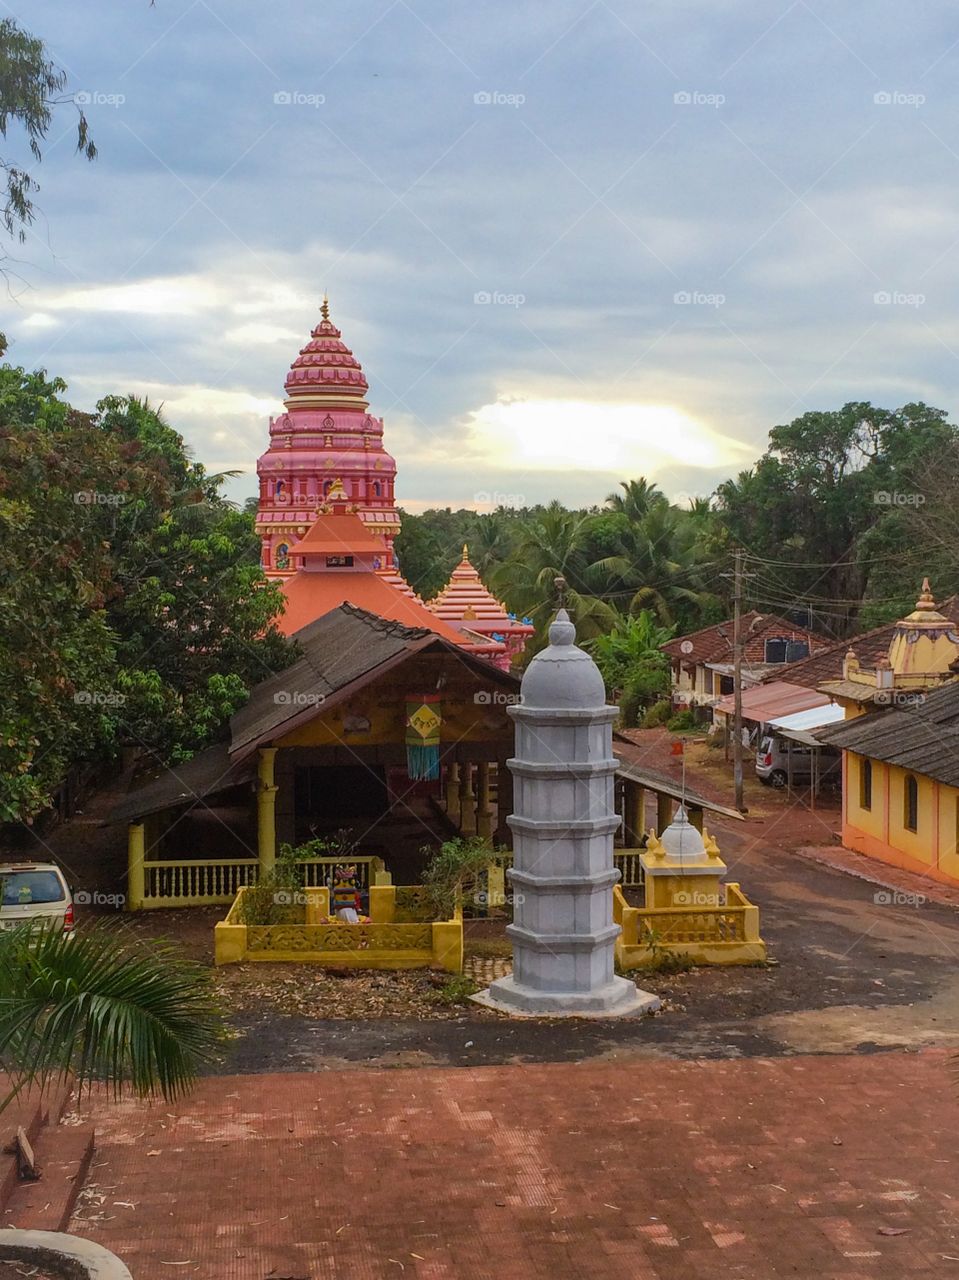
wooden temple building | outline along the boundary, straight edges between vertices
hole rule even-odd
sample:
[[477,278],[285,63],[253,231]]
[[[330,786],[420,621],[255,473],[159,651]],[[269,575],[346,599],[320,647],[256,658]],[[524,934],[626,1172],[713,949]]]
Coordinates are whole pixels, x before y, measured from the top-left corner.
[[[484,586],[466,550],[447,587],[427,606],[403,578],[392,554],[400,519],[394,496],[396,463],[383,447],[383,421],[369,414],[367,380],[324,305],[321,318],[286,378],[285,412],[270,422],[270,445],[258,463],[260,492],[257,518],[264,572],[281,585],[286,606],[277,626],[299,644],[300,656],[290,668],[261,682],[230,722],[228,739],[138,787],[117,806],[111,819],[129,824],[129,908],[225,903],[274,865],[278,848],[346,833],[364,878],[416,882],[430,851],[452,836],[478,834],[509,850],[512,778],[506,764],[513,751],[513,724],[506,710],[519,696],[518,662],[533,626],[510,615]],[[617,792],[624,821],[623,882],[638,874],[638,851],[648,825],[646,795],[654,797],[657,829],[665,828],[684,793],[674,780],[623,762]],[[685,791],[686,809],[700,827],[704,808],[740,815]]]

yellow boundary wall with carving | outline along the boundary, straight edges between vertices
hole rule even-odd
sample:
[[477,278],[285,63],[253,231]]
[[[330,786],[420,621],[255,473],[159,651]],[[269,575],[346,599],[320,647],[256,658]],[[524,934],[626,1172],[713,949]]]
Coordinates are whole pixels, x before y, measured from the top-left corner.
[[[459,974],[463,966],[463,914],[458,907],[452,919],[444,921],[410,920],[397,924],[396,916],[414,914],[420,894],[418,886],[370,886],[370,922],[352,925],[339,921],[329,923],[329,891],[325,888],[303,889],[291,907],[303,906],[304,920],[258,926],[242,923],[242,900],[248,889],[241,889],[225,919],[215,926],[215,964],[220,965],[244,962],[304,963],[336,968],[383,969],[436,968]],[[413,890],[405,913],[403,889]]]

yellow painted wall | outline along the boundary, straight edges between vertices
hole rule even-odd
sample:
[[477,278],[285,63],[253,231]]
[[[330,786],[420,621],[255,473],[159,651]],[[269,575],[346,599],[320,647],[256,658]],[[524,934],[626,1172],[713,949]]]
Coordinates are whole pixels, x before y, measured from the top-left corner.
[[959,837],[959,789],[937,784],[937,794],[939,821],[939,869],[955,881],[959,882],[959,851],[957,851],[957,837]]
[[957,831],[959,827],[959,789],[946,786],[920,774],[914,774],[918,785],[917,828],[914,832],[906,827],[905,783],[907,770],[872,760],[872,808],[866,811],[860,804],[860,777],[864,758],[850,751],[844,754],[843,817],[843,843],[849,848],[910,871],[929,874],[935,879],[959,884],[959,854],[957,850]]
[[[405,741],[406,721],[406,698],[434,689],[441,672],[447,681],[441,693],[441,740],[445,743],[502,741],[504,756],[512,753],[513,726],[505,707],[519,696],[491,679],[485,686],[480,677],[464,670],[455,657],[439,661],[418,655],[370,686],[360,690],[352,697],[326,711],[320,706],[316,718],[275,740],[273,746],[292,747],[401,744]],[[369,722],[369,729],[361,727],[364,720]]]

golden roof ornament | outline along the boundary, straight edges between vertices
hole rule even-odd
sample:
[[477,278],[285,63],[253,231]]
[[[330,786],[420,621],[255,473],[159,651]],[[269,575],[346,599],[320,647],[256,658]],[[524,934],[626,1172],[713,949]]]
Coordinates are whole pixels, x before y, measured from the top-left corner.
[[930,581],[928,577],[924,577],[922,584],[922,590],[919,598],[916,603],[916,611],[923,611],[936,610],[936,604],[933,596],[931,592]]

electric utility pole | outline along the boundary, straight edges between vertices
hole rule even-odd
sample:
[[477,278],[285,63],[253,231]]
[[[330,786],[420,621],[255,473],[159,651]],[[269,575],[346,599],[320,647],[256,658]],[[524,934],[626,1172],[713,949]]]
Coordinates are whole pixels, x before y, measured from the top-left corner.
[[735,549],[734,588],[734,629],[733,633],[734,727],[733,755],[734,765],[734,804],[737,810],[742,812],[744,808],[743,797],[743,753],[742,730],[742,628],[741,624],[743,575],[742,570],[742,552],[740,548]]

